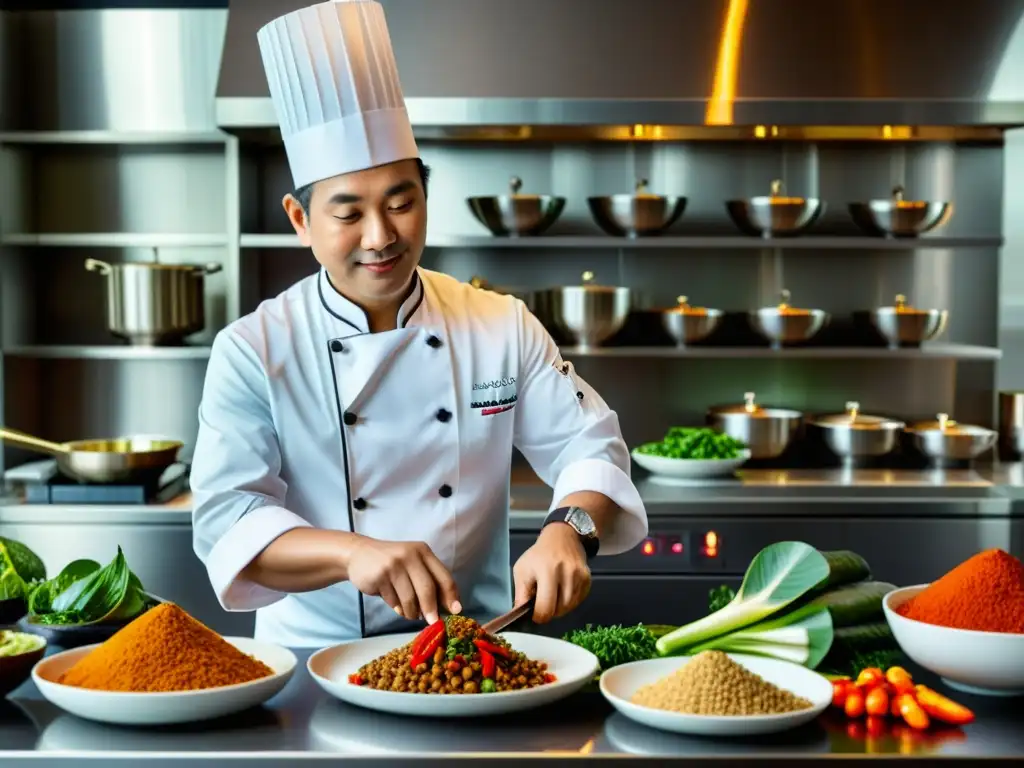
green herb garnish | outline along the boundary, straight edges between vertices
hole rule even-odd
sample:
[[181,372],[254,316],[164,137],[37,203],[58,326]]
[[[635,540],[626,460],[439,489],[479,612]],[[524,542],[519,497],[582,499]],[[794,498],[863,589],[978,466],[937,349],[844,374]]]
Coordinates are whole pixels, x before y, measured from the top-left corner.
[[461,655],[468,660],[473,654],[474,648],[471,642],[466,638],[450,638],[447,643],[446,650],[446,657],[449,661],[454,660],[456,656]]
[[746,448],[745,444],[728,435],[707,427],[671,427],[662,441],[645,443],[636,449],[639,453],[667,458],[690,460],[725,460],[738,458]]
[[620,625],[604,626],[587,624],[584,628],[565,633],[563,639],[591,652],[598,658],[602,671],[621,664],[650,659],[657,656],[655,635],[643,625],[625,627]]

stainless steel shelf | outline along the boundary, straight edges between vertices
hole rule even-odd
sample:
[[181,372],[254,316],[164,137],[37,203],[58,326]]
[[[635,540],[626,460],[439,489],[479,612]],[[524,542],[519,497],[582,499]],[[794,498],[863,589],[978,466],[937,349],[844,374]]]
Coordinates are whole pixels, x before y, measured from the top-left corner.
[[181,233],[146,233],[112,232],[110,233],[13,233],[0,236],[0,245],[11,246],[41,247],[148,248],[189,248],[226,247],[228,243],[227,235],[222,233],[195,234]]
[[[769,248],[791,250],[797,249],[842,250],[908,250],[986,248],[997,248],[1003,245],[1003,237],[929,237],[913,239],[893,239],[862,237],[811,236],[796,238],[760,238],[728,235],[714,236],[668,236],[631,239],[599,236],[505,237],[449,235],[428,235],[427,247],[497,249],[671,249],[740,249],[761,250]],[[240,235],[240,244],[242,248],[284,249],[301,247],[295,234],[267,234],[249,233]]]
[[950,359],[992,361],[1001,359],[1002,351],[997,348],[957,344],[941,344],[933,343],[917,348],[890,349],[883,347],[793,347],[776,350],[768,347],[691,347],[681,348],[664,346],[654,347],[611,346],[586,348],[567,346],[561,348],[561,353],[567,357],[602,357],[723,359],[777,358],[828,359]]
[[20,145],[69,144],[96,145],[145,145],[224,144],[230,138],[229,134],[219,132],[201,131],[129,132],[101,131],[46,131],[0,132],[0,144]]
[[208,359],[210,355],[210,346],[180,346],[154,347],[132,346],[83,346],[61,345],[31,345],[13,347],[2,350],[5,356],[23,358],[115,360],[151,360]]

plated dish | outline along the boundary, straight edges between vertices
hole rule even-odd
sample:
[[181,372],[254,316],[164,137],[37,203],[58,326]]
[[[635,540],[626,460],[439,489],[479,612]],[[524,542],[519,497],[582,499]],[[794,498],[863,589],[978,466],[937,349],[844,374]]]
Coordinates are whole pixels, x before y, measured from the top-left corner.
[[832,684],[825,677],[800,665],[767,657],[706,651],[691,657],[668,657],[630,663],[612,668],[603,673],[600,682],[601,693],[624,716],[646,726],[676,733],[709,736],[748,736],[786,731],[810,722],[827,709],[832,700]]
[[389,635],[326,648],[312,655],[307,665],[313,678],[330,694],[349,703],[389,713],[435,717],[459,717],[487,715],[529,709],[563,698],[581,688],[595,675],[600,664],[591,652],[562,640],[513,632],[494,636],[483,632],[477,622],[461,617],[450,617],[418,634]]
[[172,603],[163,603],[140,616],[103,643],[67,650],[40,661],[32,670],[32,679],[45,698],[65,711],[83,718],[122,725],[162,725],[204,720],[231,714],[265,702],[283,688],[291,676],[298,660],[289,650],[248,638],[220,636]]

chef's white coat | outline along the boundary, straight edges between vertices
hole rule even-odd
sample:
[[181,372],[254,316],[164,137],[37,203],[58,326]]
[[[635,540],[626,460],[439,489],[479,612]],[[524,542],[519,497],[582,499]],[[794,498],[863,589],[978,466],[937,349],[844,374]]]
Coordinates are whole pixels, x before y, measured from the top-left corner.
[[561,357],[550,336],[519,299],[475,288],[445,275],[418,268],[413,291],[401,307],[396,331],[370,334],[366,314],[334,289],[324,271],[301,281],[218,333],[213,345],[199,415],[199,430],[192,471],[194,546],[223,608],[233,611],[256,610],[256,637],[291,647],[318,647],[411,627],[380,598],[363,596],[348,582],[307,593],[284,594],[240,578],[242,569],[276,538],[289,530],[306,526],[354,532],[378,539],[425,541],[456,578],[466,615],[485,619],[510,609],[512,601],[509,537],[510,463],[515,445],[554,492],[553,505],[572,492],[587,490],[606,494],[624,510],[614,531],[603,536],[600,555],[613,555],[635,547],[647,534],[646,510],[630,478],[630,458],[615,414]]

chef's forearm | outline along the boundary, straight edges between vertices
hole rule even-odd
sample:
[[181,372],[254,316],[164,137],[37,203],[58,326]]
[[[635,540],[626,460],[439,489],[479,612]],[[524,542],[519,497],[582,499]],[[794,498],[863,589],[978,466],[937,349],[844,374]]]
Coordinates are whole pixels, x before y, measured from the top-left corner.
[[358,536],[347,532],[308,528],[298,528],[286,532],[274,540],[242,571],[241,578],[275,591],[291,593],[315,591],[348,579],[347,566],[350,553]]
[[565,496],[556,506],[563,507],[575,506],[585,510],[594,522],[597,529],[599,539],[602,538],[614,528],[616,516],[621,514],[621,509],[613,500],[601,493],[590,491],[578,491]]

